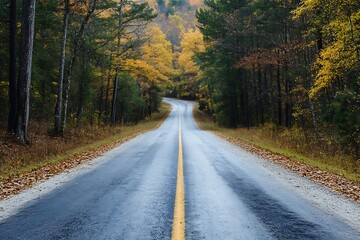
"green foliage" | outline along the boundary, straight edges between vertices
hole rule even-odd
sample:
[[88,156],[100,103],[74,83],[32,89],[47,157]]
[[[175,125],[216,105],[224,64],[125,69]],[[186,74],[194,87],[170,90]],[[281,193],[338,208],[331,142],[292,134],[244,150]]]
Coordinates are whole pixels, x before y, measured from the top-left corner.
[[[67,124],[78,127],[93,124],[109,123],[110,112],[114,87],[115,72],[122,72],[119,76],[116,103],[117,123],[136,123],[147,117],[151,113],[146,106],[147,97],[143,95],[141,83],[152,85],[144,80],[135,78],[124,72],[126,60],[138,58],[141,49],[148,39],[146,27],[157,15],[147,2],[141,2],[130,0],[123,1],[124,6],[119,13],[119,1],[71,1],[67,39],[65,50],[66,54],[63,99],[65,99],[68,79],[70,80]],[[50,122],[55,118],[53,114],[56,100],[59,74],[61,43],[63,36],[64,2],[56,0],[37,1],[35,33],[32,69],[32,78],[30,106],[30,120]],[[3,126],[7,119],[8,93],[9,32],[8,25],[9,12],[8,1],[0,1],[1,6],[0,11],[0,121]],[[157,92],[154,96],[153,110],[159,106],[159,96]],[[21,4],[18,4],[18,23],[21,22]],[[18,41],[20,42],[21,25],[18,24]],[[95,6],[95,10],[92,14],[92,6]],[[120,43],[116,40],[120,35]],[[121,24],[119,27],[119,19],[121,19]],[[151,45],[147,47],[151,49]]]
[[32,117],[38,120],[51,120],[53,116],[48,114],[53,111],[54,96],[53,95],[55,89],[52,82],[55,82],[58,75],[58,67],[60,52],[60,46],[58,42],[61,37],[61,20],[56,13],[58,5],[58,0],[50,0],[45,3],[41,3],[37,5],[36,19],[35,24],[35,38],[34,42],[33,65],[32,81],[31,106]]
[[206,50],[198,55],[198,63],[203,72],[200,79],[201,99],[201,107],[212,114],[219,125],[229,127],[254,127],[269,123],[277,128],[284,126],[288,128],[300,127],[309,145],[313,138],[326,149],[329,141],[338,142],[337,147],[344,149],[355,157],[359,158],[359,73],[360,66],[359,55],[360,31],[359,27],[360,13],[360,3],[354,0],[342,1],[332,0],[326,1],[304,0],[299,3],[284,1],[247,1],[205,0],[206,7],[197,12],[199,27],[206,42]]
[[[8,24],[9,16],[9,12],[8,1],[4,0],[0,0],[0,57],[0,106],[4,106],[4,107],[8,105],[8,101],[7,97],[8,93],[8,86],[9,52],[9,42],[8,44],[9,28]],[[7,111],[3,109],[0,113],[0,121],[6,121],[7,115]]]
[[118,113],[118,119],[125,123],[136,123],[142,119],[142,112],[146,105],[145,99],[142,98],[141,92],[136,82],[136,79],[126,73],[125,73],[120,76],[121,80],[119,86],[119,94],[117,99],[120,110]]
[[335,133],[339,142],[344,149],[349,152],[354,151],[357,157],[360,157],[360,148],[359,150],[360,142],[360,100],[359,87],[357,91],[345,90],[337,92],[337,93],[332,103],[325,109],[324,118],[329,124],[333,124],[335,128]]
[[197,17],[200,24],[200,29],[204,36],[206,42],[212,43],[206,50],[204,53],[197,54],[201,67],[204,71],[203,77],[204,85],[210,85],[216,90],[211,93],[214,103],[213,109],[216,121],[222,126],[231,127],[238,127],[237,114],[237,109],[233,109],[234,103],[235,91],[233,77],[237,74],[238,71],[233,64],[237,58],[236,53],[222,43],[226,43],[226,45],[238,45],[240,36],[233,35],[232,27],[226,21],[222,21],[229,12],[227,11],[235,12],[241,8],[242,4],[236,5],[230,2],[220,1],[216,3],[213,1],[204,1],[210,8],[198,10]]

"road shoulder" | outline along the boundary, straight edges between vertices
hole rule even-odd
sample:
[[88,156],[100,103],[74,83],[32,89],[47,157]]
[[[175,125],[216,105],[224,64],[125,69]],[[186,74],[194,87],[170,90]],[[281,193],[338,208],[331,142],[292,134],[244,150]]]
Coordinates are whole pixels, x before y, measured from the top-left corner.
[[[360,203],[360,182],[351,181],[340,175],[322,170],[304,163],[299,162],[291,158],[251,144],[241,140],[240,139],[226,134],[227,133],[216,131],[210,130],[212,132],[221,138],[237,146],[262,158],[277,164],[310,180],[316,183],[326,187],[335,193],[340,194],[355,202]],[[204,130],[209,130],[204,127],[203,126],[202,120],[194,114],[194,117],[199,127]]]

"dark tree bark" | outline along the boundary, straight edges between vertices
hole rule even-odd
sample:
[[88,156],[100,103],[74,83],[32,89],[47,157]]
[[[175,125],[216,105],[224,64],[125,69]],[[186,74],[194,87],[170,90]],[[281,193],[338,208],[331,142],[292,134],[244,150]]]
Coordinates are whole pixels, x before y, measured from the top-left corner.
[[323,48],[323,41],[322,32],[320,28],[317,28],[316,31],[316,42],[318,55],[320,52]]
[[[119,64],[116,68],[115,75],[113,92],[112,101],[112,106],[111,111],[110,122],[111,124],[115,124],[116,120],[116,101],[118,89],[117,90],[118,85],[119,73]],[[117,57],[120,58],[121,36],[121,31],[123,23],[123,17],[122,19],[123,9],[124,0],[119,0],[119,9],[118,7],[119,15],[118,23],[117,50]]]
[[17,52],[16,45],[17,21],[17,0],[10,0],[10,30],[9,37],[10,35],[9,41],[10,53],[9,76],[9,105],[8,122],[7,131],[10,133],[15,133],[17,124],[16,120],[17,116],[17,73],[16,66],[17,62],[16,57]]
[[262,79],[261,75],[262,76],[260,67],[258,67],[257,71],[258,91],[258,96],[259,120],[259,124],[263,125],[264,123],[264,111],[263,94]]
[[96,8],[97,2],[97,0],[93,0],[91,7],[88,11],[81,25],[78,33],[75,38],[75,43],[72,52],[72,57],[71,55],[67,76],[65,94],[64,103],[63,116],[61,128],[61,132],[64,132],[66,125],[69,98],[71,82],[72,78],[73,69],[78,50],[81,46],[81,42],[83,41],[83,37],[85,30],[85,28],[92,16]]
[[118,67],[116,70],[116,75],[114,80],[113,91],[112,101],[111,114],[110,119],[111,117],[111,124],[115,124],[116,120],[116,102],[118,86]]
[[98,111],[98,123],[100,124],[102,117],[104,107],[102,106],[104,106],[103,102],[104,96],[104,79],[102,76],[101,81],[101,85],[99,93]]
[[61,125],[62,119],[63,92],[64,72],[65,67],[66,49],[67,35],[68,29],[69,7],[69,0],[64,0],[65,6],[64,10],[63,29],[63,36],[61,44],[61,56],[59,68],[59,73],[60,75],[58,81],[57,95],[57,99],[55,109],[54,130],[54,134],[59,135],[63,134],[62,123]]
[[16,135],[21,143],[28,143],[28,128],[29,116],[30,96],[31,74],[32,61],[33,49],[34,33],[35,17],[35,10],[36,0],[27,0],[23,1],[22,16],[22,42],[21,40],[22,49],[20,61],[19,78],[18,87],[18,91],[17,122]]
[[108,110],[109,102],[110,89],[111,75],[111,66],[109,69],[107,83],[106,87],[105,102],[105,113],[108,114],[109,114],[109,108]]
[[245,105],[246,125],[245,125],[247,128],[248,130],[250,127],[250,115],[251,113],[249,99],[249,91],[248,80],[247,75],[245,70],[244,86],[245,88],[244,96],[245,98]]
[[281,83],[280,70],[280,66],[277,66],[277,88],[278,94],[277,98],[278,116],[278,125],[281,126],[282,124],[282,96]]
[[[87,81],[90,79],[86,79],[84,75],[82,75],[79,80],[78,93],[77,105],[76,122],[76,127],[80,127],[81,119],[82,116],[85,103],[85,95],[86,85],[85,81]],[[82,55],[84,55],[80,58],[82,58],[81,67],[82,69],[86,69],[86,54],[83,50],[82,53],[83,51]]]

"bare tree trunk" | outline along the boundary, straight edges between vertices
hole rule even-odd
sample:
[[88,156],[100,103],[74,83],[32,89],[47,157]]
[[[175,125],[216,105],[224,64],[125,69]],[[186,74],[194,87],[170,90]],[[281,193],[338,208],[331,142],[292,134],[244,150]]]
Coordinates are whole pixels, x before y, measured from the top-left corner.
[[102,76],[101,81],[101,85],[99,95],[98,112],[98,124],[102,123],[101,122],[103,111],[104,106],[103,102],[104,96],[104,79]]
[[9,105],[8,122],[7,131],[10,133],[15,133],[17,124],[16,120],[17,116],[17,80],[16,63],[17,65],[16,56],[17,52],[16,45],[17,21],[17,0],[10,0],[10,32],[9,37],[10,35],[9,42],[10,53],[9,74]]
[[108,109],[109,103],[110,87],[111,75],[111,68],[110,66],[108,76],[106,89],[105,100],[105,114],[108,114],[109,113]]
[[209,83],[207,83],[207,87],[209,96],[210,103],[210,107],[213,120],[214,123],[216,123],[216,119],[214,109],[214,104],[212,90],[213,92],[212,88]]
[[[78,97],[77,104],[78,104],[77,108],[76,121],[76,126],[77,128],[80,127],[81,119],[83,112],[85,101],[85,95],[84,97],[85,91],[85,81],[89,80],[84,78],[86,77],[85,76],[81,76],[79,80],[79,84],[78,93],[77,92]],[[81,67],[82,69],[86,69],[86,62],[85,64],[86,58],[86,53],[82,53],[82,57]],[[82,52],[84,52],[83,50]]]
[[115,124],[116,120],[116,100],[117,96],[118,80],[118,68],[116,68],[116,75],[114,81],[113,93],[112,100],[111,116],[111,120],[110,122],[111,124]]
[[281,126],[282,124],[282,95],[281,84],[280,69],[280,65],[278,65],[277,68],[277,88],[278,94],[277,98],[278,116],[278,125]]
[[64,71],[65,67],[66,49],[67,35],[68,29],[69,7],[69,0],[64,0],[65,6],[64,12],[63,27],[63,36],[61,46],[61,57],[60,61],[59,70],[60,75],[58,80],[57,97],[56,105],[55,110],[54,129],[54,133],[57,135],[61,135],[63,130],[61,126],[62,115],[63,93]]
[[291,98],[292,100],[291,91],[291,86],[289,72],[289,61],[288,50],[286,49],[289,41],[288,42],[289,34],[289,29],[286,23],[284,25],[284,45],[285,43],[284,56],[285,56],[283,70],[283,76],[285,83],[284,82],[285,88],[285,98],[287,99],[284,99],[285,103],[285,126],[289,128],[291,127],[292,123],[292,109]]
[[31,76],[32,61],[33,47],[34,36],[35,14],[35,10],[36,0],[27,0],[23,1],[22,16],[22,50],[21,54],[19,75],[18,90],[18,109],[17,124],[16,135],[21,143],[28,143],[28,131],[29,111]]
[[63,117],[61,127],[61,132],[64,133],[66,125],[67,114],[69,97],[71,80],[72,76],[72,71],[76,56],[76,54],[77,50],[73,50],[73,53],[69,64],[69,68],[68,70],[66,83],[65,94],[63,109]]
[[97,1],[98,0],[94,0],[91,7],[88,11],[82,23],[79,31],[76,37],[75,44],[75,45],[72,52],[72,56],[70,60],[68,72],[67,77],[65,93],[64,106],[62,123],[61,128],[61,132],[64,132],[66,125],[67,114],[69,98],[70,89],[72,76],[73,68],[77,53],[81,45],[81,41],[83,40],[83,36],[85,29],[86,26],[94,12],[96,7]]
[[[110,121],[111,124],[115,124],[116,120],[116,100],[118,89],[117,90],[119,75],[119,62],[117,68],[116,66],[116,71],[115,76],[113,93],[112,104],[111,112]],[[120,58],[121,36],[121,30],[123,23],[122,25],[123,18],[122,20],[122,15],[124,0],[119,0],[119,9],[118,7],[119,15],[118,23],[117,50],[117,58]]]

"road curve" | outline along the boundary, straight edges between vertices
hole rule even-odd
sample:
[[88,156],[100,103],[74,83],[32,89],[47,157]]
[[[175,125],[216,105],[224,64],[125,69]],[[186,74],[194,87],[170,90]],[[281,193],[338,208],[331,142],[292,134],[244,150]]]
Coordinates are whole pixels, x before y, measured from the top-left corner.
[[[185,211],[185,239],[360,239],[360,214],[359,205],[334,194],[311,182],[240,149],[210,133],[199,129],[192,116],[193,102],[165,99],[173,106],[173,110],[160,128],[142,135],[112,150],[101,157],[97,164],[90,165],[86,170],[77,170],[76,174],[64,183],[59,183],[49,191],[34,194],[32,200],[18,207],[14,206],[26,195],[32,194],[30,190],[0,203],[0,239],[171,239],[172,230],[176,189],[179,184],[177,180],[179,151],[179,140],[182,144],[182,150],[185,197],[183,202]],[[12,212],[6,208],[18,209]],[[182,137],[178,138],[181,131]]]

